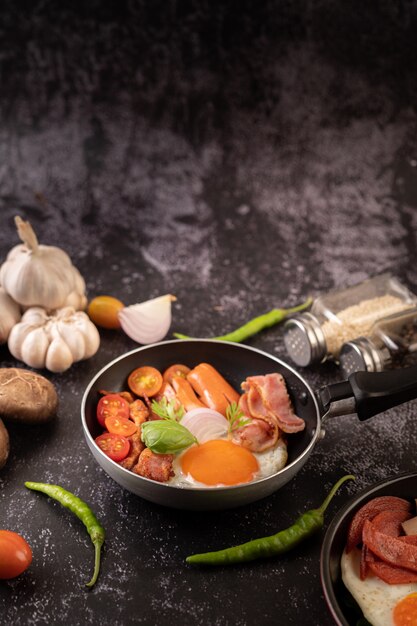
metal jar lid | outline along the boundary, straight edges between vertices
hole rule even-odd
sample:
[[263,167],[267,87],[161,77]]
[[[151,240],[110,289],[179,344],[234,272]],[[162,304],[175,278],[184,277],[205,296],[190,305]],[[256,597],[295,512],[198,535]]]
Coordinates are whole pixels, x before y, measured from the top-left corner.
[[380,371],[384,369],[384,358],[382,353],[370,340],[365,337],[359,337],[358,339],[345,343],[341,349],[339,358],[340,366],[343,375],[346,379],[353,373],[359,371]]
[[307,312],[290,319],[285,323],[284,330],[284,343],[288,354],[295,363],[300,366],[306,366],[324,360],[327,353],[327,348],[325,338],[319,322],[313,314]]

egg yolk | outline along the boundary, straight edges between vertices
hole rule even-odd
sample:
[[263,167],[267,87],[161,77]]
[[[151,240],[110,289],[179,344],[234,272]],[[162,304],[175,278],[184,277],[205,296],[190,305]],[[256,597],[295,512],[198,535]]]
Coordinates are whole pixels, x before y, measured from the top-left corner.
[[223,485],[233,485],[250,481],[259,468],[257,460],[250,451],[238,445],[226,440],[211,440],[202,444],[191,447],[185,452],[180,461],[182,470],[185,475],[190,475],[195,480],[208,486]]
[[396,626],[417,626],[417,593],[413,593],[400,600],[394,608],[393,613],[393,621]]

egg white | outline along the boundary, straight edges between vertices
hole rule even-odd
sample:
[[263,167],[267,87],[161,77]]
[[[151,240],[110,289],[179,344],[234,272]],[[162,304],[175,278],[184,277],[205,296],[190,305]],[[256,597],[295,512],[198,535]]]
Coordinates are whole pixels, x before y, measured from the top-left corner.
[[342,579],[346,587],[358,604],[362,611],[365,618],[374,626],[394,626],[392,615],[393,610],[397,603],[403,598],[412,593],[417,592],[417,583],[392,585],[384,582],[376,576],[370,575],[363,582],[360,578],[359,572],[360,558],[360,552],[357,548],[347,554],[344,550],[341,561],[341,567]]
[[[272,448],[263,452],[256,453],[252,453],[258,461],[259,468],[254,476],[253,480],[257,480],[261,478],[269,476],[277,472],[285,466],[287,462],[288,456],[286,443],[280,438],[276,445]],[[175,457],[173,464],[173,468],[175,475],[170,479],[169,484],[175,486],[191,488],[213,488],[212,486],[206,485],[193,479],[191,475],[186,475],[182,472],[181,465],[181,457],[183,453]],[[223,437],[218,437],[218,439],[227,439],[227,435]],[[214,487],[220,487],[226,485],[217,484]]]

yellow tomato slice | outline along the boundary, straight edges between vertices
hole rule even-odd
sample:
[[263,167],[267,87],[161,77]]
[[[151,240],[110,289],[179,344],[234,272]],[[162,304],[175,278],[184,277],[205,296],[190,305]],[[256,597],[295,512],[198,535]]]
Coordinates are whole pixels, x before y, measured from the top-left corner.
[[161,373],[155,368],[151,366],[145,366],[138,368],[131,373],[128,378],[128,386],[132,392],[139,396],[146,397],[144,396],[151,397],[157,394],[161,388],[163,383],[163,378]]

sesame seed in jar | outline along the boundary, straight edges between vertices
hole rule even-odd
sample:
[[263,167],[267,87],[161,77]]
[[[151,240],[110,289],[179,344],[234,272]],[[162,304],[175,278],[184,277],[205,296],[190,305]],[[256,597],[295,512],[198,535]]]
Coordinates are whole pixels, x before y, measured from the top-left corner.
[[385,295],[364,300],[357,304],[348,307],[336,313],[332,318],[325,321],[321,327],[326,340],[327,348],[328,353],[332,355],[333,358],[337,359],[341,346],[345,343],[361,336],[368,335],[374,323],[378,320],[390,315],[410,308],[411,304],[397,297],[390,294]]

